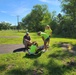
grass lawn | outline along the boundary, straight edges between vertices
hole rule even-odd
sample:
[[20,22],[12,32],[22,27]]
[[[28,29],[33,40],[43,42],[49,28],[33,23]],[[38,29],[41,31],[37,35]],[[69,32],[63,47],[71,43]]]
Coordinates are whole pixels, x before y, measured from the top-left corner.
[[[75,62],[76,60],[76,54],[72,52],[69,51],[71,50],[67,48],[67,50],[63,49],[59,44],[59,43],[64,42],[71,44],[76,47],[76,39],[64,38],[58,38],[54,37],[54,38],[52,37],[50,41],[50,46],[46,52],[41,54],[41,53],[35,56],[28,56],[27,57],[26,52],[20,52],[12,53],[4,54],[0,54],[0,75],[76,75],[76,63],[70,63],[70,61],[71,61]],[[22,39],[25,33],[20,32],[16,31],[11,31],[11,30],[9,31],[0,31],[0,44],[22,44]],[[43,45],[43,43],[42,39],[38,36],[37,35],[36,33],[30,33],[31,37],[33,41],[37,41],[39,45]]]

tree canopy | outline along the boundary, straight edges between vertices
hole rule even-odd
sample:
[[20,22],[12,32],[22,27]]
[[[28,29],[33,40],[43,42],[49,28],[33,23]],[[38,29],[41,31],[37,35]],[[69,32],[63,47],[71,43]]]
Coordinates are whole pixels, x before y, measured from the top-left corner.
[[[61,5],[62,5],[62,10],[65,13],[66,16],[69,17],[69,22],[68,22],[69,25],[68,27],[69,28],[69,26],[70,26],[70,28],[71,30],[70,31],[72,32],[70,34],[72,34],[72,36],[76,37],[76,34],[75,34],[76,33],[76,0],[61,0],[62,3]],[[72,22],[69,24],[69,22]],[[70,25],[71,24],[71,25]]]
[[33,6],[33,8],[31,12],[32,13],[30,13],[25,17],[22,19],[22,22],[26,25],[28,25],[28,29],[32,31],[36,31],[43,30],[45,25],[49,24],[51,19],[51,16],[49,11],[48,10],[46,5],[37,5]]

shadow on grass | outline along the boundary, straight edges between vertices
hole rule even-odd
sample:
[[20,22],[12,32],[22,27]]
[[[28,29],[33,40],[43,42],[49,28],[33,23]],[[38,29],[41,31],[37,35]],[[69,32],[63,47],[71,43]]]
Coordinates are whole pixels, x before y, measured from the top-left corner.
[[58,63],[53,59],[49,59],[51,60],[47,63],[49,64],[41,64],[37,61],[34,61],[34,64],[32,65],[36,66],[36,70],[40,69],[41,71],[42,69],[42,75],[65,75],[66,71],[67,73],[73,70],[75,70],[76,66],[70,67],[72,66],[61,64],[63,65],[59,65],[59,63]]
[[74,45],[70,43],[72,42],[58,42],[60,43],[55,43],[51,46],[54,47],[61,47],[68,48],[69,46],[73,47],[71,49],[75,51],[76,51],[76,44]]
[[51,60],[50,60],[48,64],[47,63],[46,67],[48,71],[48,74],[51,75],[49,74],[54,75],[63,75],[63,73],[67,70],[63,70],[62,68],[62,65],[58,65],[57,61],[56,63],[53,59]]
[[4,64],[5,65],[0,65],[0,72],[4,71],[4,69],[5,71],[7,66]]
[[14,49],[13,53],[18,52],[24,51],[23,52],[27,50],[24,48],[19,48],[15,50]]
[[[54,60],[56,59],[50,58],[49,62],[46,64],[45,65],[44,61],[39,62],[38,59],[34,60],[34,61],[33,65],[30,66],[35,66],[33,67],[35,68],[31,67],[28,69],[24,68],[20,68],[12,69],[8,71],[7,71],[6,75],[67,75],[68,72],[68,75],[70,75],[71,70],[72,72],[76,71],[76,66],[75,65],[73,66],[63,64],[59,64],[59,63]],[[40,56],[35,56],[33,57],[27,57],[28,58],[36,58]],[[26,56],[25,54],[25,57],[23,58],[26,58]],[[42,58],[45,60],[47,59]],[[73,75],[75,75],[74,73]],[[59,56],[58,55],[58,57],[59,57]],[[64,57],[63,56],[63,58],[64,58]],[[71,75],[72,75],[72,74],[71,73]]]
[[19,69],[14,69],[10,70],[5,74],[7,75],[34,75],[33,72],[33,70],[32,69],[28,69],[18,68]]
[[71,50],[68,49],[68,42],[63,42],[61,43],[52,45],[55,47],[62,47],[66,49],[67,50],[63,50],[63,48],[61,51],[57,51],[53,53],[48,56],[50,59],[50,57],[58,59],[62,59],[63,61],[63,59],[76,56],[76,44],[74,45],[71,44],[72,46]]
[[76,51],[76,44],[74,45],[73,46],[72,50]]
[[63,60],[63,59],[75,56],[72,52],[71,54],[68,50],[66,51],[56,51],[56,52],[49,55],[48,58],[52,57],[53,58],[60,59],[58,60]]
[[[53,47],[61,47],[62,49],[63,50],[59,51],[58,50],[48,56],[50,59],[50,57],[58,59],[62,59],[63,61],[63,59],[76,56],[75,52],[76,54],[76,45],[73,45],[67,42],[59,42],[61,43],[53,44]],[[68,49],[69,45],[73,46],[70,48],[72,49]]]
[[70,44],[70,42],[60,42],[58,43],[54,43],[52,47],[67,47],[68,44]]
[[[30,67],[29,69],[21,68],[12,69],[8,71],[7,71],[5,75],[66,75],[66,73],[72,72],[70,71],[75,70],[76,66],[70,67],[72,66],[63,65],[59,65],[55,60],[51,59],[50,60],[47,64],[42,63],[42,64],[37,60],[34,61],[33,66],[36,68],[32,68]],[[68,75],[69,75],[70,74],[68,74]]]
[[39,52],[39,53],[35,55],[31,55],[25,54],[26,55],[22,58],[37,58],[41,56],[42,52]]
[[[76,65],[72,66],[70,65],[60,64],[57,62],[56,62],[54,58],[61,60],[65,59],[66,58],[74,56],[73,54],[67,51],[57,51],[54,53],[49,55],[47,59],[49,58],[49,62],[46,64],[45,65],[44,61],[39,62],[38,59],[34,60],[34,61],[33,65],[30,65],[35,67],[35,71],[34,69],[30,67],[29,69],[21,68],[9,70],[6,74],[7,75],[76,75],[74,74],[76,71]],[[33,56],[31,56],[26,55],[22,58],[39,58],[37,57],[41,56],[41,54]],[[47,60],[43,58],[43,59],[47,61]]]
[[50,60],[48,64],[47,63],[46,67],[49,72],[49,75],[51,74],[52,75],[65,75],[66,71],[67,73],[71,71],[73,71],[71,70],[76,68],[76,66],[70,67],[72,66],[68,66],[63,64],[64,65],[59,65],[57,62],[52,59],[53,60]]
[[[34,66],[38,67],[37,68],[37,69],[41,69],[43,72],[43,74],[41,75],[62,75],[65,71],[62,70],[62,64],[61,66],[59,65],[58,65],[53,59],[49,61],[48,64],[44,65],[46,64],[39,64],[39,62],[37,61],[34,62]],[[47,69],[47,73],[46,71]]]

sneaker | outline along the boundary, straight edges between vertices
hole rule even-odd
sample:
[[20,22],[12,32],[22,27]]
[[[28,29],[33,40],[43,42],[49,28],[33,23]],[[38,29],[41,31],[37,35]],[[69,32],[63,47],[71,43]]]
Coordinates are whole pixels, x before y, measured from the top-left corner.
[[51,45],[47,45],[47,48],[51,47],[49,46]]
[[49,49],[45,50],[48,51],[48,50]]
[[47,51],[45,50],[45,49],[41,51],[43,52]]

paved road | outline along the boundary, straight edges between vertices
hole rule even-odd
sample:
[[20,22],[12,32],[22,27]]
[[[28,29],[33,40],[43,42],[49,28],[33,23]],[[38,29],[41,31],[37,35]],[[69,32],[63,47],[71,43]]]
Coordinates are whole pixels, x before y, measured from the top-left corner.
[[19,51],[23,51],[24,49],[24,45],[22,44],[10,44],[12,45],[6,44],[2,44],[4,45],[0,45],[0,54],[7,53],[11,53]]

